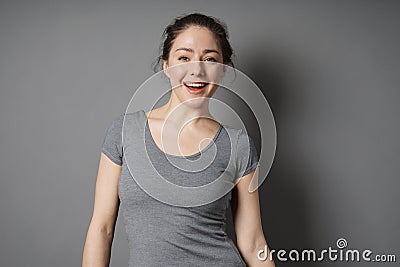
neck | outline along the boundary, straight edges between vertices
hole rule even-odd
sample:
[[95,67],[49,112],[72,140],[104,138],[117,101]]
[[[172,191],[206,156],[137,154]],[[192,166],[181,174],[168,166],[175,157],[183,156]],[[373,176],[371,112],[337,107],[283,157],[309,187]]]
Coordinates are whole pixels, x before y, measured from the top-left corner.
[[212,118],[212,117],[209,111],[209,100],[203,98],[198,101],[197,100],[185,102],[188,104],[183,103],[172,93],[170,98],[168,102],[162,107],[165,118],[170,122],[179,127],[186,125],[199,126],[209,120],[208,118]]

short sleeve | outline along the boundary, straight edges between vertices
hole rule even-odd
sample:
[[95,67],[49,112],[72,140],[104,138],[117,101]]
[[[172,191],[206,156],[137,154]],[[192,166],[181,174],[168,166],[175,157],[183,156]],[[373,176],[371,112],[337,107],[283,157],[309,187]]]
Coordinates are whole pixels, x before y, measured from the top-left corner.
[[257,150],[254,143],[253,139],[248,135],[241,129],[239,131],[237,147],[237,162],[236,166],[237,166],[236,178],[242,177],[246,175],[255,169],[259,164],[259,158]]
[[123,123],[124,115],[120,115],[111,122],[107,130],[104,138],[102,147],[101,151],[112,161],[118,165],[122,166],[123,149],[122,148],[122,127]]

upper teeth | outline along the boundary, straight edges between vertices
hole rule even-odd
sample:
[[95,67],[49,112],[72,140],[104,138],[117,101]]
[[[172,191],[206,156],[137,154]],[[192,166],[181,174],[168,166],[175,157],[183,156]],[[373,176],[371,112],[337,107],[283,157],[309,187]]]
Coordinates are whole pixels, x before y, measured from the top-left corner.
[[200,87],[205,86],[205,83],[188,83],[187,86],[194,87]]

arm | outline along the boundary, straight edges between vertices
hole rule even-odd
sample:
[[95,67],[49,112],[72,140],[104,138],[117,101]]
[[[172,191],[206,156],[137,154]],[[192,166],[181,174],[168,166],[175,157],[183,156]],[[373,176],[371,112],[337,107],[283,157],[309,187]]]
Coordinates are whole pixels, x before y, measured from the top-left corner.
[[[274,261],[270,261],[270,252],[267,245],[268,253],[268,258],[264,261],[259,260],[257,256],[258,251],[265,248],[267,244],[263,231],[261,219],[258,193],[258,189],[250,193],[249,190],[249,186],[253,176],[255,181],[258,181],[258,166],[256,169],[241,178],[232,192],[232,204],[231,202],[232,213],[237,240],[237,246],[248,266],[254,267],[258,266],[275,267]],[[265,256],[263,254],[259,256]]]
[[119,206],[118,187],[118,181],[121,169],[121,167],[113,162],[102,152],[101,153],[100,160],[96,184],[94,206],[93,213],[87,234],[83,252],[82,267],[97,266],[109,266],[111,252],[111,248],[114,234],[115,224],[117,218]]

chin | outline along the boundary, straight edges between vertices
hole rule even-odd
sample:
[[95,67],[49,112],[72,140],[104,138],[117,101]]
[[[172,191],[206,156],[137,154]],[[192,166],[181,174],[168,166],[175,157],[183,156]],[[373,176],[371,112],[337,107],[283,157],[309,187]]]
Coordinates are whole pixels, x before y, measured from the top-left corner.
[[178,98],[182,104],[186,106],[194,109],[200,109],[206,107],[204,106],[208,106],[209,100],[210,98],[206,95],[193,96],[186,93],[187,94],[182,95],[178,95]]

